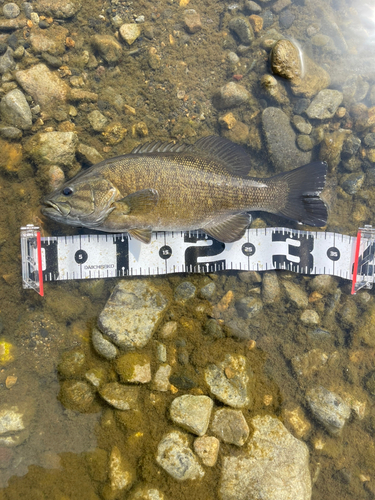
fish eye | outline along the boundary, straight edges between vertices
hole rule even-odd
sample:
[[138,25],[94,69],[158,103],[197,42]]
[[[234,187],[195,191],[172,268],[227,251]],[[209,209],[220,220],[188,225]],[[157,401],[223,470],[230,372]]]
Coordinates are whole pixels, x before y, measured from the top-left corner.
[[64,188],[62,192],[64,194],[62,195],[68,196],[72,194],[73,193],[73,189],[69,187],[65,187],[67,188]]

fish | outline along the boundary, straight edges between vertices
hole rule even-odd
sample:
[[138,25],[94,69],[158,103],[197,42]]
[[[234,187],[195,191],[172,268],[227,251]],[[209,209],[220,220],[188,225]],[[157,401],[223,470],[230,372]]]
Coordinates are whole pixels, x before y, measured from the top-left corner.
[[156,141],[137,146],[131,153],[105,160],[82,171],[43,199],[42,213],[49,218],[60,223],[114,233],[128,232],[130,236],[144,243],[150,243],[152,231],[183,231],[202,230],[211,237],[225,243],[237,241],[243,236],[250,223],[252,211],[263,211],[281,216],[313,227],[324,227],[327,222],[327,208],[320,195],[325,186],[327,167],[326,162],[315,162],[266,178],[248,177],[248,173],[252,162],[251,158],[241,146],[219,136],[208,136],[200,139],[193,145]]

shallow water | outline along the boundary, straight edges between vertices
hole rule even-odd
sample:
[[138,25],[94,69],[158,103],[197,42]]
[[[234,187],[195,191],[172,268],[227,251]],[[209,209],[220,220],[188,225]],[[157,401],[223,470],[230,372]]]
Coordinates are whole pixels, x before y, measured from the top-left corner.
[[[90,404],[77,409],[63,390],[66,380],[85,380],[87,370],[102,370],[109,382],[118,379],[114,364],[100,357],[92,347],[91,332],[118,279],[46,283],[44,297],[22,288],[19,228],[30,223],[40,224],[45,235],[88,234],[93,232],[61,226],[40,218],[39,202],[55,179],[30,152],[29,140],[39,132],[74,131],[79,142],[96,149],[104,159],[129,152],[137,145],[151,140],[193,142],[206,135],[222,135],[243,145],[252,158],[249,175],[268,177],[275,172],[273,153],[262,128],[262,111],[271,105],[280,109],[292,120],[294,115],[303,115],[304,95],[295,95],[288,80],[277,76],[278,94],[274,97],[261,86],[261,77],[271,74],[269,41],[284,37],[297,44],[303,57],[308,57],[331,76],[328,88],[342,91],[343,101],[330,119],[309,119],[315,144],[311,151],[312,160],[323,159],[329,162],[329,175],[325,197],[330,208],[327,230],[355,236],[357,228],[373,222],[375,215],[374,183],[375,145],[374,133],[375,79],[375,4],[352,0],[292,1],[279,11],[280,1],[257,1],[264,24],[251,43],[244,44],[228,25],[234,16],[248,20],[253,11],[239,3],[219,1],[102,2],[90,0],[69,19],[43,9],[44,0],[31,5],[50,27],[38,29],[35,21],[12,31],[0,27],[0,43],[25,47],[25,52],[2,77],[1,96],[17,87],[14,74],[43,62],[69,86],[98,94],[96,100],[61,101],[49,109],[34,110],[32,128],[24,130],[20,139],[0,138],[3,157],[0,161],[0,413],[16,406],[24,417],[25,427],[12,444],[0,443],[0,499],[36,498],[131,499],[137,487],[146,484],[158,489],[168,499],[217,499],[224,456],[237,456],[239,448],[223,442],[216,467],[206,467],[203,480],[176,482],[155,462],[156,447],[165,433],[175,427],[168,414],[173,399],[184,394],[211,394],[202,374],[207,365],[222,361],[227,353],[243,355],[251,368],[253,384],[252,403],[242,410],[248,424],[257,415],[278,416],[293,435],[305,442],[309,450],[313,500],[366,499],[375,497],[375,443],[374,300],[372,290],[350,295],[350,282],[334,278],[328,288],[314,285],[313,278],[282,271],[276,272],[281,292],[270,304],[264,301],[264,275],[230,272],[212,274],[145,278],[158,286],[170,303],[150,342],[140,351],[150,357],[153,376],[158,368],[158,342],[165,346],[174,381],[167,391],[157,391],[152,383],[142,385],[138,412],[116,410],[97,395]],[[320,385],[351,402],[352,412],[340,434],[332,435],[314,417],[306,400],[306,390]],[[109,455],[116,445],[135,476],[131,488],[114,494],[108,487]],[[240,106],[219,109],[216,95],[222,86],[235,81],[251,92],[251,97]],[[122,47],[122,57],[110,62],[91,44],[94,34],[117,36]],[[107,128],[94,132],[87,115],[95,110],[127,131],[122,139]],[[118,27],[144,15],[141,36],[130,46],[118,34]],[[72,349],[84,356],[84,365],[68,376],[60,366]],[[189,280],[198,290],[194,297],[185,301],[174,300],[175,287]],[[184,23],[185,9],[194,9],[200,14],[202,29],[190,34]],[[298,225],[277,217],[256,213],[256,227]],[[294,283],[309,301],[301,310],[286,292],[285,282]],[[60,168],[68,179],[89,162],[78,155]],[[246,297],[256,298],[263,306],[257,314],[242,314],[239,302]],[[350,134],[362,141],[354,154],[346,153],[342,143]],[[319,315],[317,325],[302,322],[302,309],[312,309]],[[289,412],[298,408],[310,429],[301,431],[301,423],[294,425]],[[163,332],[164,323],[177,322],[177,332],[168,338]],[[238,125],[228,130],[222,118],[231,111]],[[210,297],[203,297],[198,291],[212,281],[216,288]],[[38,40],[42,35],[58,45],[49,49]],[[32,109],[38,101],[24,90]],[[62,34],[51,31],[54,26],[66,29]],[[41,57],[47,50],[57,61]],[[215,321],[214,331],[208,328],[207,321]],[[345,182],[354,173],[361,179]]]

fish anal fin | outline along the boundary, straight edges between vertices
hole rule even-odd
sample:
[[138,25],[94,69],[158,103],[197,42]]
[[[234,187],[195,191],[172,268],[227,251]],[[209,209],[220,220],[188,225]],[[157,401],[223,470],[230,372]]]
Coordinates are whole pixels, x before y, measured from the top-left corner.
[[117,212],[123,215],[133,214],[133,215],[151,212],[156,206],[158,202],[158,194],[157,190],[153,189],[145,189],[130,194],[122,199],[115,202],[114,206]]
[[143,243],[149,244],[151,240],[151,236],[152,232],[151,229],[140,229],[135,228],[133,229],[127,230],[127,231],[131,237],[140,241]]
[[229,216],[202,228],[206,233],[219,241],[226,243],[230,243],[239,240],[244,234],[251,221],[251,215],[244,213],[230,215]]

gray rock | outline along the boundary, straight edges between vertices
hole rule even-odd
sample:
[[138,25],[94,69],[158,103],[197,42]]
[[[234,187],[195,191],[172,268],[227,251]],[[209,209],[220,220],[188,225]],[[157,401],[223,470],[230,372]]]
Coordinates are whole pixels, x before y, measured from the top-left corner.
[[16,64],[13,57],[13,51],[9,46],[6,51],[0,58],[0,74],[2,74],[6,73],[10,71],[14,68]]
[[160,392],[165,392],[169,390],[170,386],[169,378],[171,374],[172,370],[171,366],[167,364],[162,364],[164,365],[160,365],[156,372],[154,376],[154,380],[153,381],[155,390],[162,391]]
[[340,184],[343,190],[350,195],[354,195],[355,194],[359,191],[363,184],[365,179],[365,174],[362,172],[357,173],[347,174],[343,176],[340,182]]
[[347,419],[349,419],[351,411],[350,406],[347,405],[340,396],[328,390],[321,386],[309,389],[306,393],[306,398],[313,414],[324,426],[331,434],[336,434],[340,433]]
[[201,30],[202,29],[202,25],[200,15],[193,9],[188,9],[184,11],[184,21],[185,27],[188,32],[189,33],[193,34]]
[[311,162],[311,152],[302,152],[296,145],[296,135],[291,126],[289,118],[281,109],[273,107],[267,107],[262,114],[262,122],[269,154],[275,167],[279,171],[286,171]]
[[216,411],[211,425],[210,430],[225,443],[233,444],[237,446],[243,446],[249,436],[250,431],[246,421],[241,410],[236,410],[224,408]]
[[122,48],[120,44],[113,36],[107,35],[101,35],[97,34],[92,37],[92,44],[93,46],[105,60],[107,62],[110,64],[115,64],[120,58],[122,54]]
[[75,160],[75,152],[78,141],[76,133],[72,132],[46,132],[44,133],[40,133],[32,137],[25,145],[25,151],[27,152],[37,165],[44,164],[51,164],[64,166],[68,167],[72,166]]
[[22,138],[22,131],[19,129],[15,127],[9,126],[0,126],[0,136],[6,139],[16,140]]
[[158,446],[156,461],[163,469],[175,479],[181,481],[189,479],[201,479],[204,475],[204,471],[193,452],[190,448],[188,438],[184,433],[178,432],[170,432],[163,437]]
[[314,310],[306,309],[307,310],[303,311],[300,317],[301,322],[308,325],[315,325],[319,324],[320,320],[318,313]]
[[308,305],[308,298],[306,293],[300,287],[300,286],[290,281],[285,280],[283,283],[285,289],[288,297],[291,302],[293,302],[296,307],[301,308],[306,308]]
[[187,281],[186,282],[180,283],[176,288],[174,293],[174,297],[176,301],[184,301],[190,299],[194,297],[196,292],[196,287],[191,283]]
[[312,279],[309,283],[309,287],[312,291],[316,291],[323,294],[332,293],[336,290],[337,286],[337,282],[336,282],[335,278],[330,275],[318,275]]
[[221,338],[225,337],[223,330],[220,325],[215,319],[212,318],[208,320],[207,321],[205,325],[205,334],[210,335],[215,338]]
[[203,436],[206,432],[209,424],[213,403],[212,399],[207,396],[184,395],[174,399],[170,408],[170,416],[173,421],[185,429],[199,436]]
[[311,136],[307,135],[298,135],[297,140],[297,144],[300,150],[305,151],[311,151],[313,148],[315,144]]
[[236,355],[226,354],[224,361],[220,363],[209,365],[205,370],[204,376],[212,394],[218,399],[228,405],[235,408],[241,408],[250,405],[251,401],[250,388],[250,377],[251,373],[245,357],[240,355]]
[[194,439],[194,450],[201,460],[204,465],[211,467],[215,465],[217,461],[220,444],[219,440],[215,437],[211,436],[204,436]]
[[239,106],[247,102],[250,98],[250,93],[241,85],[231,82],[221,87],[219,93],[214,97],[215,106],[219,109],[224,109]]
[[342,154],[343,158],[347,158],[352,156],[356,154],[358,151],[361,144],[361,140],[357,137],[355,135],[351,134],[344,142],[342,150]]
[[235,456],[224,457],[223,461],[219,491],[221,500],[248,500],[252,499],[273,500],[311,500],[311,483],[309,467],[309,455],[307,446],[292,436],[278,419],[267,415],[254,417],[251,423],[255,430],[253,435],[245,449]]
[[295,16],[289,9],[285,9],[287,10],[282,11],[279,16],[279,25],[285,29],[289,29],[292,25],[295,19]]
[[262,299],[264,304],[272,304],[279,300],[280,288],[276,272],[267,272],[263,274],[262,289]]
[[108,478],[109,480],[103,489],[103,498],[110,499],[116,499],[123,496],[124,492],[130,489],[136,478],[136,473],[133,467],[123,455],[117,446],[114,446],[111,451],[108,463]]
[[244,18],[240,17],[236,17],[231,19],[229,23],[229,30],[234,31],[242,43],[249,46],[254,39],[254,35],[253,30],[248,20]]
[[142,348],[148,343],[161,321],[168,302],[165,296],[153,285],[152,281],[135,280],[120,282],[115,288],[112,293],[98,319],[98,325],[100,330],[115,344],[120,348],[127,349]]
[[0,113],[3,120],[7,123],[24,130],[32,128],[32,116],[31,111],[24,95],[19,89],[14,89],[6,94],[2,99],[0,105]]
[[92,127],[96,132],[100,132],[104,130],[108,123],[108,120],[99,110],[95,110],[88,114],[88,119]]
[[64,19],[73,17],[77,13],[81,7],[81,3],[80,0],[38,0],[36,4],[36,9],[38,13],[45,14],[57,18]]
[[252,13],[255,14],[259,14],[262,10],[262,9],[258,4],[251,0],[246,0],[244,6],[244,7]]
[[305,134],[309,135],[311,133],[312,129],[312,128],[311,124],[306,121],[303,117],[298,115],[294,115],[293,118],[293,123],[297,130],[303,134]]
[[364,137],[364,141],[365,145],[372,148],[375,147],[375,133],[369,133]]
[[212,281],[200,289],[199,296],[205,299],[211,299],[215,293],[216,289],[216,286],[214,282]]
[[102,333],[95,326],[92,331],[92,343],[95,350],[98,354],[109,360],[114,360],[117,356],[119,351],[112,343],[105,339]]
[[[345,161],[343,159],[342,164],[345,170],[351,172],[355,172],[361,170],[362,164],[361,160],[355,156],[351,157]],[[345,147],[345,143],[344,141],[344,145]]]
[[240,317],[247,319],[251,318],[258,314],[262,309],[262,302],[255,297],[250,296],[248,297],[244,297],[237,302],[236,302],[235,306]]
[[26,93],[32,96],[36,103],[39,104],[44,112],[51,112],[55,110],[57,105],[65,102],[69,91],[69,87],[64,80],[60,78],[56,72],[51,72],[45,64],[41,63],[34,66],[26,70],[16,72],[15,76],[17,81]]
[[268,9],[262,12],[261,16],[263,19],[263,30],[267,29],[269,27],[273,24],[274,20],[273,13],[269,10]]
[[4,5],[3,10],[3,14],[5,18],[9,19],[13,19],[18,17],[20,13],[20,9],[17,4],[13,3],[8,3]]
[[104,159],[100,153],[94,148],[86,145],[82,143],[79,143],[76,151],[77,155],[77,158],[84,163],[89,166],[93,166],[92,165],[100,162]]
[[343,95],[340,91],[336,90],[326,89],[322,89],[313,100],[308,108],[307,107],[306,113],[310,119],[319,119],[321,120],[325,119],[332,118],[336,112],[343,99]]
[[60,361],[58,365],[58,370],[61,375],[65,377],[72,377],[79,376],[83,372],[85,368],[85,364],[86,360],[84,351],[80,349],[76,349],[71,351],[68,351],[62,354]]
[[99,393],[102,398],[109,404],[114,407],[120,410],[138,410],[138,405],[139,387],[137,386],[124,385],[117,382],[112,382],[107,384],[106,384],[100,389]]
[[228,57],[228,61],[233,65],[235,65],[241,60],[235,52],[229,52],[227,56]]

